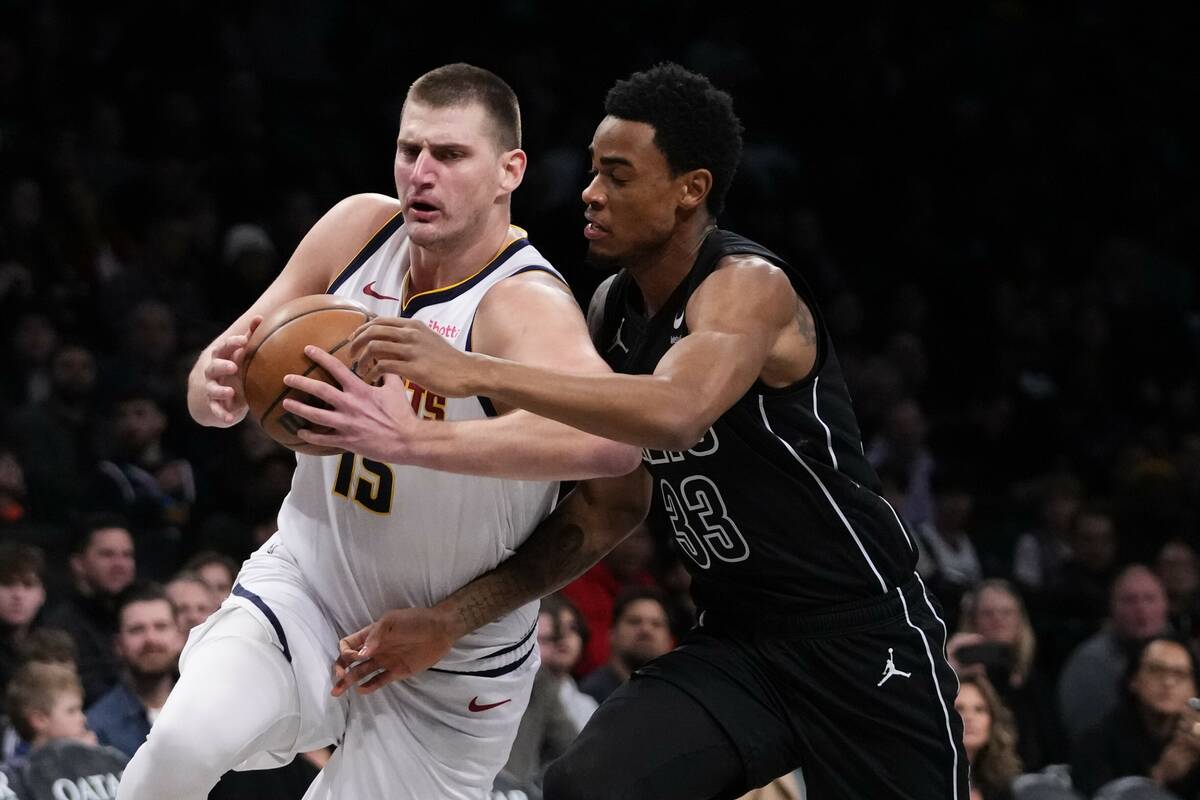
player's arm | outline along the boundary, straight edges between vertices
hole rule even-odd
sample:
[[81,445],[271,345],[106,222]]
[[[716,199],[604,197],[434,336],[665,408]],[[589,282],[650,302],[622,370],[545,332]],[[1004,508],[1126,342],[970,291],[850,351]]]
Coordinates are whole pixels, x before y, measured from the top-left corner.
[[[606,439],[524,411],[506,409],[501,401],[492,400],[503,414],[495,419],[427,423],[414,419],[399,381],[391,374],[382,387],[372,387],[355,377],[334,359],[314,348],[308,355],[333,373],[341,389],[300,376],[288,376],[284,383],[316,397],[327,408],[320,408],[287,398],[284,409],[319,425],[333,429],[333,433],[298,432],[306,442],[343,449],[386,463],[408,464],[457,473],[527,480],[558,480],[623,475],[636,468],[641,454],[635,447]],[[474,315],[472,349],[491,356],[548,369],[600,374],[611,373],[591,344],[586,325],[572,294],[562,282],[545,272],[531,271],[508,278],[491,288]],[[453,351],[436,333],[427,332]]]
[[275,308],[297,297],[325,292],[338,273],[381,226],[400,209],[398,201],[381,195],[361,194],[344,199],[327,212],[304,237],[280,273],[256,301],[200,354],[189,375],[187,399],[189,411],[198,424],[229,428],[245,416],[247,408],[242,392],[240,370],[246,343],[258,320]]
[[373,673],[384,670],[358,688],[361,693],[368,693],[387,683],[413,675],[438,662],[462,636],[534,600],[556,591],[595,564],[643,521],[650,505],[651,481],[644,468],[619,478],[599,479],[580,483],[532,533],[511,558],[469,583],[431,608],[411,608],[392,610],[371,625],[343,639],[335,669],[335,697]]
[[690,333],[667,351],[652,375],[590,374],[528,365],[480,354],[462,354],[440,346],[424,331],[400,321],[384,320],[363,326],[354,344],[368,379],[377,372],[399,372],[446,396],[478,393],[597,435],[645,447],[678,450],[693,447],[708,427],[754,384],[785,334],[807,343],[796,348],[781,373],[796,381],[810,370],[816,359],[816,338],[798,331],[798,319],[811,326],[811,318],[782,270],[756,257],[731,257],[694,292],[685,311]]

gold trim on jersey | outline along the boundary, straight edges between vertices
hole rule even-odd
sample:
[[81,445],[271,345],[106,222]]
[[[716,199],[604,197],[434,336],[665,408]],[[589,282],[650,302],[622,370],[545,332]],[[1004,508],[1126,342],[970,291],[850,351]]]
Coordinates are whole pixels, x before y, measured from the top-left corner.
[[402,282],[401,291],[402,298],[401,311],[407,310],[410,303],[417,299],[431,295],[452,290],[474,279],[490,268],[495,261],[514,243],[528,238],[528,232],[516,225],[509,225],[509,235],[504,242],[484,266],[468,277],[449,285],[419,292],[411,296],[406,297],[410,283],[411,265],[409,271],[406,271]]

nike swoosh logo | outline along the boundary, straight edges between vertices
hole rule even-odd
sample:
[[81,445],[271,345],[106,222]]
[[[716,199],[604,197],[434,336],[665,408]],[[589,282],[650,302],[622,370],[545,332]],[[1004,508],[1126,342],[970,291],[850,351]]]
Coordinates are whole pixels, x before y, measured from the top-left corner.
[[476,695],[470,702],[468,706],[469,711],[474,712],[480,712],[495,708],[505,704],[511,702],[511,699],[506,699],[497,703],[483,704],[478,704],[478,698]]
[[377,292],[373,288],[376,282],[373,281],[363,288],[364,294],[378,299],[398,301],[399,298],[383,295]]
[[680,328],[683,322],[684,316],[685,311],[681,309],[675,317],[673,323],[673,327],[676,331]]

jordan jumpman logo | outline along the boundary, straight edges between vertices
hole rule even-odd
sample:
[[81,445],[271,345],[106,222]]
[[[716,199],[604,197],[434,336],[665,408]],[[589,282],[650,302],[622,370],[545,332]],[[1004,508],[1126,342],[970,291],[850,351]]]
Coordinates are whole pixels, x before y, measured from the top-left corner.
[[898,670],[894,663],[893,648],[888,648],[889,655],[884,670],[883,677],[876,686],[881,686],[889,679],[895,676],[899,676],[907,678],[911,677],[911,673]]
[[623,318],[619,325],[615,336],[613,342],[608,349],[608,352],[619,346],[625,353],[629,353],[627,346],[621,341],[621,335],[625,319]]

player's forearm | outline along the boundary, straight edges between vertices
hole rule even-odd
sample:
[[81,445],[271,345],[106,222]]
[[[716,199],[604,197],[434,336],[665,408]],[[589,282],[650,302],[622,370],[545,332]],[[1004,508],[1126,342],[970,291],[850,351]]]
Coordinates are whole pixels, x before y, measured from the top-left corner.
[[190,414],[197,423],[204,426],[212,426],[217,424],[217,420],[209,405],[205,389],[205,369],[211,357],[211,345],[201,353],[189,374],[187,389],[187,406]]
[[559,589],[594,565],[644,519],[650,500],[650,477],[642,470],[620,478],[594,480],[579,485],[530,536],[512,557],[448,597],[436,606],[457,638],[497,618]]
[[587,374],[561,372],[478,355],[475,367],[476,393],[563,423],[595,435],[641,447],[674,450],[684,450],[696,444],[710,423],[699,400],[669,378],[651,375]]
[[447,472],[519,480],[579,480],[626,475],[637,467],[641,456],[638,448],[586,433],[566,425],[518,410],[495,419],[422,423],[417,429],[419,435],[397,443],[392,463],[406,463]]

